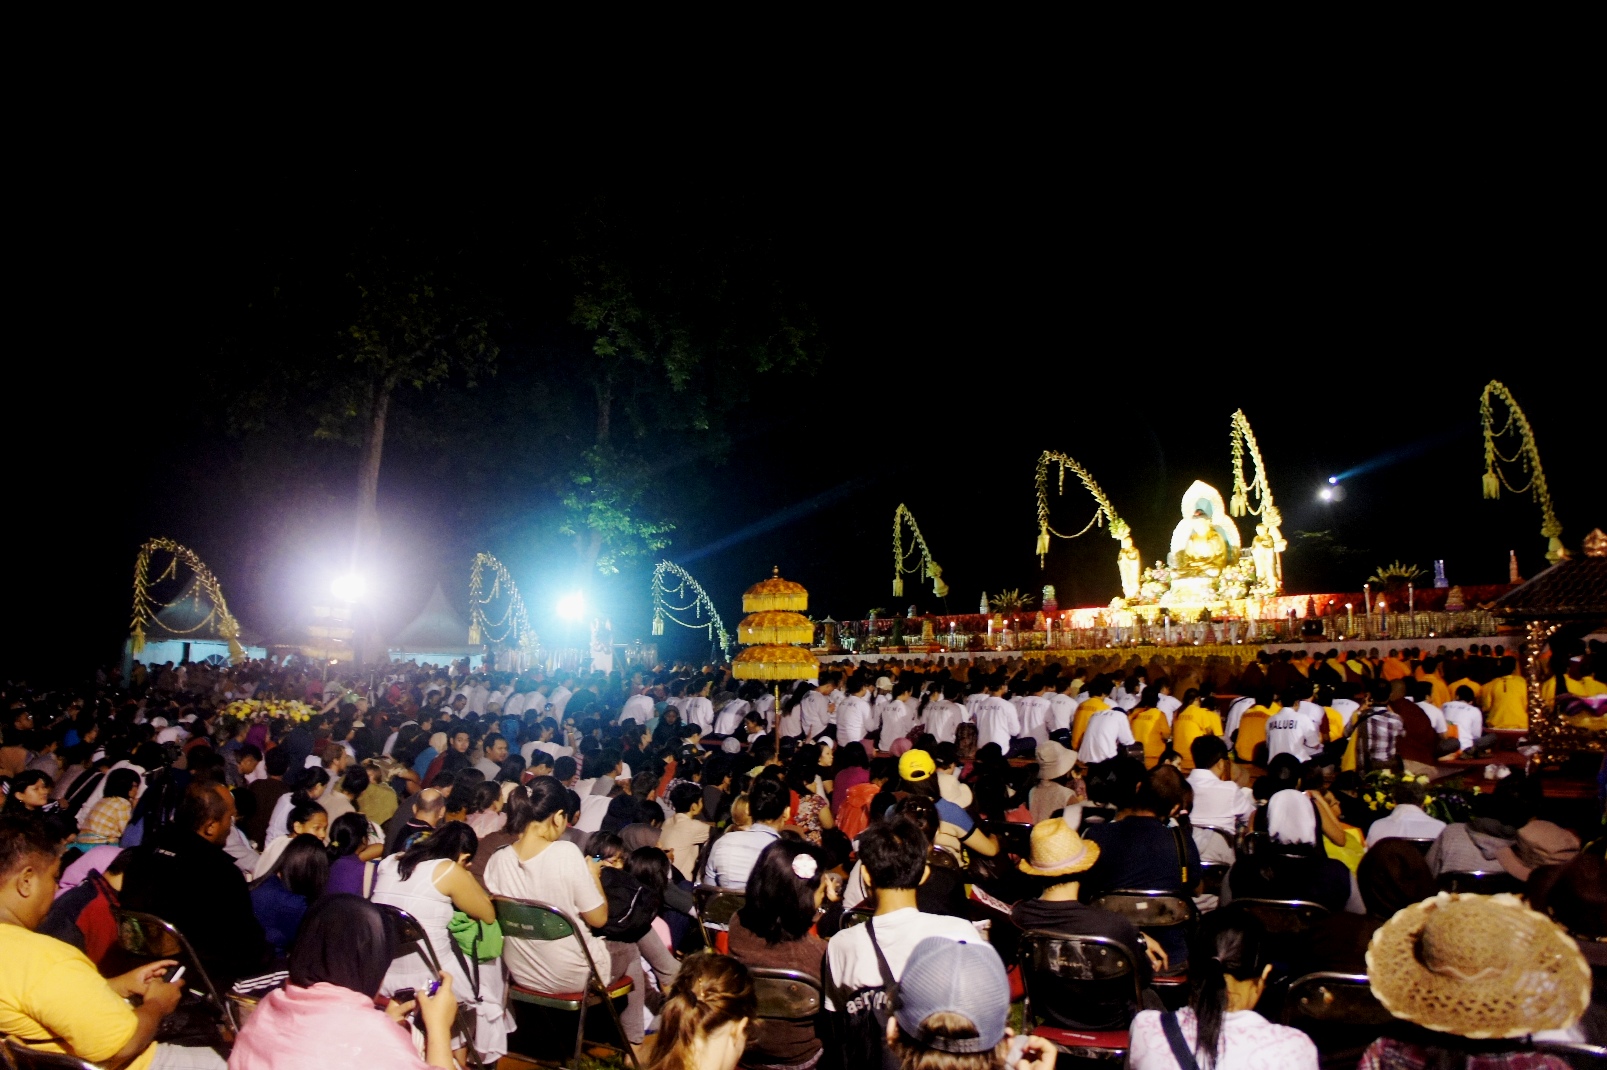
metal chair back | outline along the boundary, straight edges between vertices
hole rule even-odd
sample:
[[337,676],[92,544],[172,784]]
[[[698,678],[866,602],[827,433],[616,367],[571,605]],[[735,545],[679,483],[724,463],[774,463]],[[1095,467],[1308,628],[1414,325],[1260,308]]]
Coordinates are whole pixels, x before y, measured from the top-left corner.
[[[1137,966],[1129,949],[1119,941],[1106,937],[1028,930],[1019,937],[1019,954],[1023,987],[1023,1029],[1032,1033],[1038,1025],[1033,1009],[1034,990],[1042,992],[1047,976],[1055,977],[1063,994],[1069,994],[1071,1002],[1110,998],[1115,991],[1130,987],[1130,993],[1124,993],[1136,1008],[1143,1005]],[[1057,1047],[1080,1056],[1103,1059],[1122,1059],[1126,1056],[1125,1042],[1114,1045],[1103,1039],[1110,1035],[1104,1030],[1089,1033],[1052,1029]]]
[[986,823],[984,829],[998,838],[1005,851],[1018,857],[1028,857],[1031,852],[1031,832],[1034,825],[1030,822],[995,821]]
[[845,929],[865,923],[873,916],[873,911],[864,907],[857,907],[843,913],[839,929]]
[[3,1045],[5,1065],[20,1070],[102,1070],[97,1065],[72,1055],[37,1050],[8,1036]]
[[1096,898],[1091,905],[1126,917],[1141,929],[1171,928],[1181,926],[1192,930],[1198,919],[1197,909],[1191,897],[1183,893],[1153,890],[1119,889],[1104,893]]
[[1236,830],[1214,825],[1195,823],[1191,822],[1190,828],[1196,830],[1205,830],[1216,834],[1224,841],[1229,848],[1237,852],[1239,844],[1239,838]]
[[[640,1066],[609,992],[608,984],[591,955],[578,922],[558,907],[541,901],[493,895],[492,900],[505,940],[524,940],[544,942],[575,938],[590,972],[584,997],[575,1008],[578,1017],[573,1059],[578,1063],[583,1049],[586,1012],[588,1005],[600,1003],[607,1008],[619,1036],[622,1049],[632,1066]],[[557,1001],[548,1000],[544,1005],[556,1007]]]
[[1235,898],[1232,902],[1233,907],[1247,911],[1258,919],[1269,934],[1298,934],[1308,930],[1329,913],[1323,905],[1307,901],[1252,898]]
[[113,909],[112,914],[118,926],[118,942],[123,951],[133,956],[150,959],[177,959],[186,968],[188,989],[200,995],[221,1015],[223,1023],[231,1033],[238,1033],[239,1025],[232,1005],[223,991],[215,985],[188,941],[175,926],[155,915],[136,911]]
[[1393,837],[1410,844],[1417,848],[1425,857],[1429,850],[1436,841],[1436,838],[1414,837]]
[[1229,863],[1209,861],[1202,861],[1200,865],[1201,881],[1201,893],[1220,896],[1224,884],[1231,869]]
[[706,947],[714,950],[716,937],[714,932],[727,929],[731,919],[745,904],[745,894],[741,891],[700,884],[693,888],[693,897],[701,929],[705,938]]
[[1337,1023],[1372,1026],[1389,1024],[1394,1018],[1373,995],[1366,975],[1331,972],[1318,972],[1301,976],[1290,983],[1284,1002],[1284,1023],[1299,1027],[1304,1022]]
[[1439,874],[1436,881],[1438,889],[1442,891],[1479,894],[1518,893],[1523,892],[1524,884],[1504,870],[1485,871],[1444,871]]
[[818,1017],[822,1004],[822,988],[815,979],[799,971],[766,967],[748,967],[755,984],[757,1000],[757,1014],[758,1018],[797,1022],[807,1021]]
[[1534,1052],[1558,1056],[1577,1070],[1586,1070],[1590,1068],[1598,1070],[1607,1063],[1607,1046],[1584,1042],[1562,1041],[1533,1041],[1531,1045]]

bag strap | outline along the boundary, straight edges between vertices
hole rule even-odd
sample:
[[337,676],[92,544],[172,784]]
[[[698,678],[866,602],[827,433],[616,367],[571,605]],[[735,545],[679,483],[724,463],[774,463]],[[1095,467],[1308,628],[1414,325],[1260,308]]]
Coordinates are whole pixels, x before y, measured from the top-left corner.
[[899,982],[894,979],[892,972],[876,937],[874,926],[874,917],[865,922],[871,944],[876,957],[883,984],[885,1004],[890,1014],[897,1011],[899,1004]]
[[1176,1014],[1172,1011],[1168,1010],[1161,1013],[1161,1024],[1171,1050],[1181,1070],[1199,1070],[1198,1064],[1183,1035]]
[[1192,887],[1187,853],[1184,841],[1184,835],[1182,825],[1173,825],[1170,830],[1172,834],[1179,861],[1181,873],[1182,887],[1185,891]]
[[475,919],[475,935],[473,943],[474,954],[472,962],[466,957],[458,940],[453,935],[448,941],[466,976],[470,978],[472,991],[476,1002],[480,1001],[480,988],[479,963],[477,950],[481,935],[481,923]]

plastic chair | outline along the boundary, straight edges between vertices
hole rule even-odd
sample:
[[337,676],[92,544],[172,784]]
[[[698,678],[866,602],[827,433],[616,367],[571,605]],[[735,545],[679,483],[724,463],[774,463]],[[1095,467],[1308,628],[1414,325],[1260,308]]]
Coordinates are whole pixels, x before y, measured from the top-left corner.
[[1438,889],[1442,891],[1480,894],[1521,893],[1525,885],[1504,870],[1488,871],[1445,871],[1439,874],[1436,881]]
[[1070,935],[1029,929],[1020,937],[1019,950],[1023,988],[1023,1030],[1052,1042],[1059,1051],[1082,1058],[1105,1060],[1125,1060],[1129,1044],[1128,1030],[1080,1030],[1038,1025],[1032,1010],[1033,986],[1043,987],[1046,975],[1053,975],[1062,989],[1082,998],[1065,1001],[1072,1006],[1089,999],[1109,999],[1115,990],[1130,984],[1133,1007],[1143,1006],[1137,967],[1127,946],[1107,937]]
[[633,986],[628,977],[610,985],[604,980],[593,961],[579,924],[555,906],[540,901],[493,896],[493,901],[505,940],[553,941],[574,938],[581,950],[588,967],[589,977],[584,990],[575,992],[546,992],[511,980],[508,993],[513,1000],[551,1009],[578,1013],[573,1060],[578,1062],[582,1054],[587,1008],[601,1004],[606,1006],[613,1021],[624,1051],[632,1066],[639,1065],[613,1001],[629,994]]
[[728,927],[731,919],[745,904],[745,894],[741,891],[700,884],[694,887],[693,892],[695,907],[707,948],[728,954]]
[[17,1070],[102,1070],[99,1066],[72,1055],[36,1050],[10,1037],[6,1037],[2,1048],[5,1066]]
[[118,926],[118,943],[124,952],[145,959],[176,959],[186,968],[187,987],[208,1002],[221,1017],[231,1036],[238,1033],[239,1025],[231,1003],[214,983],[185,937],[174,925],[152,914],[114,908],[112,915]]
[[791,1022],[805,1022],[816,1018],[820,1012],[823,996],[821,984],[808,975],[796,970],[766,967],[749,967],[748,971],[755,983],[758,1018]]
[[1235,898],[1231,905],[1236,908],[1242,908],[1256,917],[1270,934],[1302,934],[1330,913],[1320,904],[1307,901],[1252,898]]
[[1394,1018],[1373,995],[1366,975],[1331,972],[1317,972],[1298,977],[1289,984],[1283,1003],[1283,1024],[1298,1028],[1312,1038],[1327,1065],[1354,1067],[1367,1046],[1379,1037]]

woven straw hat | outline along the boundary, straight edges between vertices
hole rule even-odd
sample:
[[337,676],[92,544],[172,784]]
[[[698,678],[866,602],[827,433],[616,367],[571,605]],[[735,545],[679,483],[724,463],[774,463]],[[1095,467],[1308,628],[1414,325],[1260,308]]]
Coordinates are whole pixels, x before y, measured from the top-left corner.
[[1590,999],[1592,972],[1572,939],[1548,918],[1527,908],[1518,897],[1508,894],[1490,896],[1444,893],[1402,909],[1374,933],[1366,957],[1371,991],[1393,1016],[1427,1028],[1472,1039],[1513,1038],[1544,1030],[1568,1028],[1581,1017]]
[[1098,861],[1100,850],[1098,843],[1081,838],[1073,827],[1060,818],[1050,818],[1036,824],[1031,831],[1030,859],[1022,859],[1018,864],[1020,871],[1029,875],[1050,877],[1074,874],[1091,868]]

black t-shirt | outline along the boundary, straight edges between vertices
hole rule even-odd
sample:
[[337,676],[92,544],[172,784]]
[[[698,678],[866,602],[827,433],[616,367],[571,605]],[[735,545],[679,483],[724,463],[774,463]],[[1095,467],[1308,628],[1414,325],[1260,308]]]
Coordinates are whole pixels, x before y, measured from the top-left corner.
[[154,914],[174,925],[188,940],[214,982],[224,987],[262,967],[265,937],[254,913],[244,877],[225,850],[184,829],[169,825],[136,851],[126,873],[120,898],[123,908]]
[[[1052,974],[1045,972],[1031,977],[1032,1009],[1053,1026],[1076,1029],[1124,1029],[1138,1009],[1134,1004],[1130,981],[1111,981],[1107,998],[1087,998],[1088,984],[1079,982],[1076,993]],[[1131,921],[1115,913],[1072,901],[1049,901],[1034,898],[1014,905],[1012,918],[1019,929],[1105,937],[1121,942],[1130,950],[1137,968],[1140,987],[1150,985],[1152,969],[1139,931]]]

